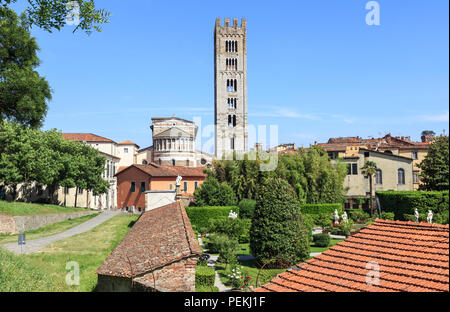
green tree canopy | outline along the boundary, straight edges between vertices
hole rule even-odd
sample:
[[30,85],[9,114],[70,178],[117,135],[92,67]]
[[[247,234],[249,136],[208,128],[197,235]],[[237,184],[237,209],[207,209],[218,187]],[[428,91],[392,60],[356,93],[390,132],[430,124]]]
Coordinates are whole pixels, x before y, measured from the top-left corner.
[[270,267],[278,267],[285,268],[301,262],[305,260],[309,257],[309,237],[308,230],[301,216],[300,204],[297,197],[294,189],[285,180],[278,178],[267,178],[260,185],[257,192],[255,209],[250,232],[250,246],[252,253],[261,265],[270,261]]
[[421,190],[432,191],[441,191],[449,189],[449,137],[441,135],[442,136],[437,137],[430,143],[428,152],[425,158],[418,166],[422,170],[420,176],[422,184],[419,186]]
[[[26,0],[28,4],[23,16],[27,26],[31,26],[35,25],[51,33],[54,29],[59,30],[67,25],[66,18],[72,15],[72,12],[77,11],[79,22],[74,28],[74,32],[79,29],[84,31],[89,34],[94,30],[100,32],[103,24],[108,23],[111,16],[110,13],[103,9],[96,9],[94,0],[47,0],[43,1],[39,0]],[[0,7],[8,7],[12,4],[17,2],[17,0],[0,0]]]
[[36,42],[24,25],[23,19],[19,18],[15,12],[9,9],[0,6],[0,120],[5,120],[14,121],[20,124],[34,128],[40,127],[47,113],[47,101],[51,99],[51,91],[48,82],[34,70],[40,64],[37,55],[39,48]]
[[237,199],[231,187],[225,182],[219,183],[217,179],[213,177],[208,177],[202,184],[201,186],[194,191],[194,194],[197,205],[202,206],[232,206],[237,204]]

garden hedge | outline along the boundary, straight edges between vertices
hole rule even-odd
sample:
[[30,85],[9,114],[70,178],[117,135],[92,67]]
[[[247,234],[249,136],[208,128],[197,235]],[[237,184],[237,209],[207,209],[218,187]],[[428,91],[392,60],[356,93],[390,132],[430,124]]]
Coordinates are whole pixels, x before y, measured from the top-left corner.
[[407,220],[409,215],[414,215],[416,207],[418,210],[420,215],[424,215],[428,213],[428,210],[432,210],[437,219],[448,219],[449,207],[449,191],[380,191],[375,193],[379,199],[382,212],[390,212],[395,214],[395,220]]
[[330,236],[327,234],[317,234],[313,235],[313,241],[316,247],[328,247],[330,243]]
[[198,229],[208,226],[210,220],[215,219],[219,219],[224,217],[228,217],[230,211],[237,212],[239,216],[239,207],[235,206],[204,206],[202,207],[185,207],[186,211],[192,225],[194,227]]
[[342,204],[338,203],[333,203],[335,204],[302,204],[301,206],[301,210],[302,214],[330,214],[328,213],[334,214],[334,212],[337,208],[340,216],[342,213]]
[[195,283],[196,287],[202,286],[207,287],[214,286],[215,280],[215,272],[214,267],[202,266],[198,266],[196,267],[195,278]]

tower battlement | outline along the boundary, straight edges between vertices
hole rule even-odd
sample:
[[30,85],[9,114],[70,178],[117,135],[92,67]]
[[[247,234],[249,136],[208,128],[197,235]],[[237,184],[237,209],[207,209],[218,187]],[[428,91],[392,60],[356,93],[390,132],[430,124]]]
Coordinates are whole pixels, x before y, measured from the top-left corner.
[[216,18],[216,23],[215,25],[217,29],[218,27],[225,28],[230,28],[228,27],[237,28],[246,28],[246,18],[242,18],[241,21],[241,25],[239,25],[238,18],[233,18],[232,21],[231,25],[230,23],[230,18],[224,18],[224,23],[222,26],[221,18]]

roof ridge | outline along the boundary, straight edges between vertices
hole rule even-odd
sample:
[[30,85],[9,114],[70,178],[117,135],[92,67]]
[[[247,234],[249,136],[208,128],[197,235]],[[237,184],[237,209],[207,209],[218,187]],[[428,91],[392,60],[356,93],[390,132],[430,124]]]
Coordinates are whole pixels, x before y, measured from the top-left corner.
[[449,229],[449,224],[444,224],[434,223],[420,222],[406,221],[382,219],[375,219],[375,220],[370,226],[376,223],[387,224],[395,225],[412,226],[423,228],[429,228],[434,230],[439,229]]

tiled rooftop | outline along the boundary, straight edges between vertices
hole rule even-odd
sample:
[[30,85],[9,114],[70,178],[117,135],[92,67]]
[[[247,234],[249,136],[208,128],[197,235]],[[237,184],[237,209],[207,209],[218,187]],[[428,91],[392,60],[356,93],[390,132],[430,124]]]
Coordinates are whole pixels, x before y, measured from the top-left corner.
[[69,140],[75,141],[86,142],[100,142],[115,143],[114,141],[97,135],[90,133],[62,133],[63,137]]
[[188,217],[181,201],[173,203],[150,211],[143,214],[119,244],[99,268],[96,273],[98,274],[130,278],[132,274],[137,275],[152,271],[172,263],[183,259],[201,254],[201,250],[194,234]]
[[[374,223],[364,228],[354,235],[323,253],[299,265],[299,270],[291,269],[279,275],[269,283],[255,290],[259,292],[271,291],[278,292],[290,292],[294,291],[303,292],[368,292],[424,292],[449,291],[449,225],[445,225],[383,220],[377,219]],[[367,283],[367,277],[371,269],[377,268],[373,265],[379,265],[379,283]]]
[[179,175],[185,177],[190,177],[188,176],[197,177],[202,177],[206,176],[204,172],[203,173],[204,167],[194,167],[172,166],[167,166],[159,165],[151,163],[147,165],[134,164],[129,167],[123,168],[119,168],[119,171],[115,174],[117,175],[123,172],[127,169],[133,166],[152,176],[157,177],[175,177]]

